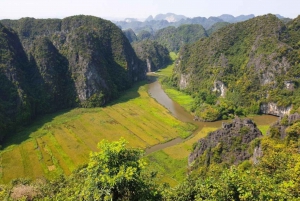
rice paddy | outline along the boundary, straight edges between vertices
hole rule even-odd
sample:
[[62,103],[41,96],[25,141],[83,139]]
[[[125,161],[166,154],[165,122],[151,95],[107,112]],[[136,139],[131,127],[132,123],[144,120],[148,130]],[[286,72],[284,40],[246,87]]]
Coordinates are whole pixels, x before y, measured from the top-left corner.
[[153,145],[165,142],[178,137],[184,137],[192,133],[190,125],[179,121],[172,116],[167,109],[163,107],[148,95],[147,90],[147,83],[143,82],[135,86],[129,91],[128,91],[117,101],[103,108],[80,108],[45,116],[36,121],[34,124],[19,132],[10,139],[8,139],[0,156],[1,162],[0,182],[6,183],[16,178],[23,177],[34,179],[40,177],[52,178],[60,174],[69,174],[80,165],[85,164],[88,160],[90,151],[97,151],[97,143],[103,139],[107,139],[111,141],[117,140],[123,137],[129,142],[129,146],[138,147],[144,149]]

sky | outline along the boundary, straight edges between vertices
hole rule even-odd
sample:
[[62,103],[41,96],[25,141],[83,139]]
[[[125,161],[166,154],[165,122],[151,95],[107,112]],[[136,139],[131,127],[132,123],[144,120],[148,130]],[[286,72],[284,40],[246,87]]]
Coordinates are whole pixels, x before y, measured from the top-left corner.
[[270,13],[279,14],[285,17],[294,18],[300,14],[300,0],[0,0],[0,19],[18,19],[23,17],[46,18],[63,18],[69,16],[82,14],[87,15],[91,15],[112,20],[119,20],[127,18],[136,18],[141,20],[146,18],[150,15],[154,16],[158,14],[172,13],[184,15],[188,17],[203,17],[218,16],[222,14],[230,14],[236,16],[243,14],[247,15],[248,14],[261,15]]

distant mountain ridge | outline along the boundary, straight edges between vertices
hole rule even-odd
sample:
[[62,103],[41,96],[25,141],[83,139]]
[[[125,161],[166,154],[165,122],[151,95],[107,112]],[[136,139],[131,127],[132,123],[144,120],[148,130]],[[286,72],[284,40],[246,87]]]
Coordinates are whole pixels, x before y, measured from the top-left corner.
[[183,15],[177,15],[173,13],[169,13],[165,14],[159,14],[155,16],[153,20],[159,21],[160,20],[165,20],[169,22],[175,22],[179,21],[183,19],[187,19],[187,17]]
[[232,15],[227,14],[223,14],[223,15],[217,17],[223,20],[225,22],[234,23],[244,21],[255,17],[256,16],[252,14],[248,15],[242,15],[235,17]]
[[[180,25],[187,24],[199,24],[203,26],[207,30],[211,28],[214,24],[222,22],[231,23],[235,23],[245,21],[255,17],[254,14],[234,16],[229,14],[224,14],[217,17],[202,17],[198,16],[198,17],[189,18],[183,15],[179,15],[172,13],[168,13],[164,14],[159,14],[154,17],[151,15],[144,21],[139,21],[135,19],[131,18],[127,18],[122,21],[117,21],[113,22],[118,26],[121,27],[122,30],[131,29],[137,34],[142,30],[146,30],[152,33],[156,32],[157,30],[171,26],[179,27]],[[277,14],[276,16],[280,19],[289,19]]]

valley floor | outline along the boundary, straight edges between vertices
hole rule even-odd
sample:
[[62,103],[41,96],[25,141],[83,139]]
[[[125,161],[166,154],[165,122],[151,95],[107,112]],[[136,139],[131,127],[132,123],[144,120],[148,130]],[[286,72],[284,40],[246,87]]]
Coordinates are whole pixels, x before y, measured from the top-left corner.
[[75,109],[56,115],[54,114],[43,117],[39,120],[29,127],[18,133],[13,138],[8,140],[0,156],[1,163],[0,178],[2,183],[6,183],[13,179],[21,177],[36,178],[43,176],[47,178],[52,178],[62,173],[69,174],[77,167],[87,162],[91,151],[97,151],[97,143],[103,139],[107,139],[113,141],[123,137],[129,142],[129,146],[144,148],[165,142],[178,137],[185,137],[191,134],[194,127],[189,124],[181,122],[176,119],[163,107],[148,95],[147,90],[147,83],[143,82],[136,85],[115,102],[110,105],[103,108],[99,108],[85,109],[86,108]]
[[[132,89],[125,92],[118,100],[103,108],[80,108],[49,115],[43,117],[30,126],[19,132],[10,139],[7,139],[3,149],[0,154],[0,183],[7,183],[13,179],[18,178],[28,178],[33,179],[41,177],[45,177],[50,179],[62,174],[69,174],[79,166],[85,164],[88,160],[90,151],[98,151],[97,147],[97,143],[103,139],[114,141],[123,137],[129,142],[129,146],[145,149],[154,145],[166,142],[179,137],[185,138],[193,133],[195,126],[180,121],[173,117],[169,111],[148,95],[148,82],[142,82],[136,84]],[[181,143],[168,147],[145,156],[149,169],[158,172],[158,178],[160,182],[166,182],[173,186],[179,183],[186,177],[187,167],[187,158],[192,149],[192,145],[210,132],[216,130],[220,126],[205,126],[197,130],[192,137],[187,139]],[[164,89],[171,98],[188,110],[193,100],[190,96],[164,85]],[[258,117],[254,117],[258,126],[266,132],[270,124],[277,119],[274,117],[265,118]],[[173,64],[165,68],[156,73],[161,76],[167,76],[172,72]]]

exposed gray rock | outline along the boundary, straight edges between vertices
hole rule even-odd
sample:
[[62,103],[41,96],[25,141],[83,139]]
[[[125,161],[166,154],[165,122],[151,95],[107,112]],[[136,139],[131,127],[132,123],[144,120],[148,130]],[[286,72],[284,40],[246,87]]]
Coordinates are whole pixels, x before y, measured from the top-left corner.
[[189,75],[186,75],[182,74],[181,73],[180,78],[179,86],[181,90],[186,88],[188,85]]
[[295,85],[293,81],[284,81],[284,82],[286,89],[290,90],[294,90]]
[[223,123],[222,128],[207,135],[208,136],[199,140],[193,151],[189,156],[188,160],[188,164],[190,165],[207,151],[206,154],[207,154],[206,158],[212,158],[213,153],[209,152],[217,146],[221,146],[221,151],[220,156],[222,161],[227,161],[225,162],[237,164],[241,161],[248,159],[253,155],[248,152],[250,142],[256,138],[261,137],[262,134],[253,121],[249,119],[241,119],[237,117],[233,121],[232,123]]
[[292,106],[284,107],[279,106],[275,103],[271,102],[269,103],[262,103],[260,107],[260,109],[263,114],[267,114],[283,117],[284,115],[288,115],[290,112],[292,108]]
[[226,93],[226,89],[227,89],[223,82],[219,81],[215,81],[214,84],[214,86],[213,91],[218,93],[221,97],[225,97]]

